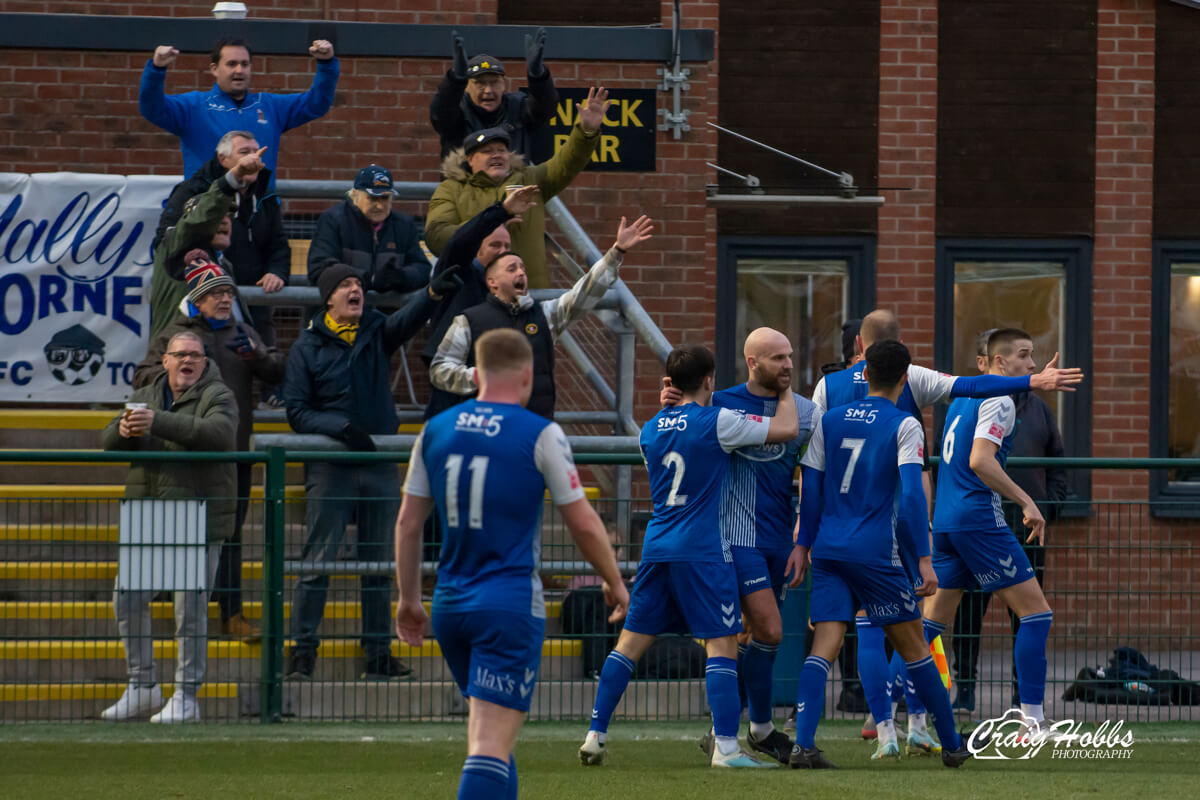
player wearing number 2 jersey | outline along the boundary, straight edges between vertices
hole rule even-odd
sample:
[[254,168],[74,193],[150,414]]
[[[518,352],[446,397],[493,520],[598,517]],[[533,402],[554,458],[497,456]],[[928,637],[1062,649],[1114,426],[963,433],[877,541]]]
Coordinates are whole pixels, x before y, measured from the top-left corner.
[[524,335],[507,329],[487,332],[475,344],[480,397],[431,418],[413,447],[396,534],[397,581],[401,592],[395,627],[402,640],[417,647],[422,643],[427,618],[421,600],[421,539],[425,519],[435,505],[445,538],[433,602],[432,627],[460,691],[471,698],[467,758],[460,781],[459,798],[517,797],[517,773],[511,750],[531,701],[541,657],[546,612],[538,569],[543,494],[548,489],[575,542],[611,588],[608,597],[618,606],[610,620],[622,618],[629,600],[602,523],[585,498],[566,438],[558,425],[524,409],[533,385],[532,351]]
[[799,430],[796,407],[789,387],[778,395],[778,409],[772,419],[707,406],[713,392],[713,355],[704,347],[682,347],[672,351],[666,363],[667,376],[682,395],[680,404],[663,410],[643,427],[640,443],[649,474],[654,513],[648,526],[625,627],[602,669],[590,729],[579,754],[583,765],[597,765],[604,761],[608,723],[632,675],[634,665],[660,632],[686,632],[707,640],[706,686],[717,741],[710,764],[715,767],[768,767],[740,750],[737,742],[740,708],[737,686],[735,634],[741,630],[736,574],[727,542],[720,529],[719,510],[733,449],[793,439]]

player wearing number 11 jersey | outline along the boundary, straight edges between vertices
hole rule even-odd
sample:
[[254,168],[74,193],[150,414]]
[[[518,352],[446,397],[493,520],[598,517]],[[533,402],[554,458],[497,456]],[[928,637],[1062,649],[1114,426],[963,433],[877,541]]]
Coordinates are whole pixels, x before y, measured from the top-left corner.
[[798,413],[789,387],[779,393],[776,414],[772,419],[708,406],[713,390],[714,359],[706,348],[696,346],[673,349],[666,362],[666,373],[683,397],[678,405],[664,409],[644,426],[639,440],[649,474],[654,511],[645,536],[641,563],[634,583],[629,614],[615,649],[609,654],[602,669],[590,729],[579,754],[584,766],[604,763],[608,723],[632,675],[635,664],[659,633],[686,632],[707,640],[706,687],[716,741],[711,763],[715,767],[763,767],[770,766],[739,750],[737,739],[740,711],[736,663],[736,634],[741,631],[737,576],[718,514],[730,467],[730,452],[740,447],[791,441],[798,433]]
[[397,526],[396,559],[400,598],[396,618],[397,633],[408,645],[421,646],[427,621],[421,598],[421,539],[425,519],[435,505],[445,537],[433,601],[433,629],[459,689],[470,698],[467,756],[460,781],[459,798],[518,797],[516,766],[511,752],[532,698],[541,657],[546,615],[538,567],[543,496],[547,488],[577,546],[610,587],[609,598],[617,607],[610,619],[615,622],[623,616],[629,600],[602,523],[585,498],[566,438],[558,425],[524,409],[533,385],[533,353],[524,334],[506,329],[487,332],[475,342],[480,396],[430,419],[414,445]]

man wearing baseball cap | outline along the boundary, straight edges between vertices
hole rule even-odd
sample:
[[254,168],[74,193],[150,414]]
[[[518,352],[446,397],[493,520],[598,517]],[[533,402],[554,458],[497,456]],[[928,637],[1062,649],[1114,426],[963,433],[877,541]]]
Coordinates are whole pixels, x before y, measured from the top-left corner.
[[461,149],[453,150],[443,161],[444,178],[432,196],[426,218],[426,242],[434,254],[441,255],[455,231],[486,208],[505,199],[514,186],[538,186],[540,200],[510,225],[513,252],[521,256],[528,274],[530,288],[549,288],[550,282],[544,246],[545,218],[544,203],[566,188],[589,163],[598,140],[608,96],[607,89],[593,87],[564,146],[551,158],[539,165],[529,166],[521,155],[511,150],[512,138],[504,128],[490,128],[468,134]]
[[543,59],[547,31],[540,27],[533,36],[525,35],[526,80],[529,92],[509,92],[505,67],[501,61],[488,54],[479,54],[468,60],[463,39],[456,30],[452,32],[453,65],[440,84],[430,107],[430,123],[440,137],[442,158],[459,145],[465,136],[477,130],[498,127],[508,132],[513,150],[528,158],[532,157],[533,133],[554,117],[558,94]]
[[384,167],[372,164],[361,169],[343,202],[326,210],[319,218],[308,256],[308,276],[310,285],[317,285],[324,271],[335,263],[349,265],[358,271],[365,290],[409,292],[428,284],[431,266],[420,245],[420,235],[411,217],[392,209],[394,191],[391,173]]

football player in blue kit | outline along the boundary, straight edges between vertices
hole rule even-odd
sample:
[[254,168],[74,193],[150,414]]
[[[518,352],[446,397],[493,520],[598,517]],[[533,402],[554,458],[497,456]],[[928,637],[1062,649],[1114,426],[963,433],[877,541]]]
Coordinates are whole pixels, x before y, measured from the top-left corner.
[[[1022,372],[1009,376],[1001,374],[966,377],[951,376],[916,365],[908,366],[906,383],[897,400],[897,406],[923,422],[922,409],[947,399],[961,397],[986,398],[1028,391],[1032,389],[1074,391],[1070,387],[1084,380],[1080,369],[1058,369],[1056,355],[1041,373]],[[894,654],[889,666],[884,648],[884,632],[872,623],[868,615],[860,613],[856,618],[859,675],[876,725],[893,719],[894,700],[892,688],[898,686],[904,689],[909,715],[907,752],[914,755],[928,755],[939,747],[928,733],[924,707],[906,673],[903,658]],[[868,387],[864,374],[865,362],[861,361],[847,369],[824,376],[815,389],[813,399],[819,412],[867,397]],[[886,309],[876,309],[864,317],[856,342],[858,351],[864,353],[876,341],[900,340],[900,325],[894,313]],[[873,758],[894,758],[900,755],[899,745],[887,735],[894,727],[886,724]],[[913,564],[905,564],[915,583],[919,579]],[[924,490],[928,501],[931,495],[927,482]]]
[[[741,609],[749,630],[749,640],[738,646],[738,676],[749,713],[748,745],[754,750],[787,764],[793,742],[772,724],[774,660],[783,636],[781,610],[784,590],[784,569],[791,550],[795,515],[793,485],[798,459],[811,434],[815,405],[805,397],[793,394],[799,425],[798,436],[787,442],[758,445],[734,450],[727,487],[720,505],[721,529],[728,538],[738,582]],[[712,406],[767,417],[774,417],[780,392],[791,385],[793,348],[785,334],[765,326],[749,333],[743,346],[749,379],[745,383],[713,393]],[[667,386],[660,397],[664,406],[676,404],[681,397],[677,389]],[[715,742],[711,729],[701,740],[701,746],[710,756]]]
[[[927,637],[941,634],[952,621],[964,591],[977,582],[982,590],[998,595],[1020,620],[1014,648],[1021,711],[1039,728],[1046,728],[1043,706],[1046,677],[1046,644],[1053,615],[1027,556],[1005,521],[1001,508],[1001,494],[1017,504],[1030,531],[1027,542],[1044,543],[1045,521],[1036,503],[1003,471],[1016,429],[1016,414],[1013,400],[1007,396],[984,400],[962,398],[952,402],[946,417],[939,473],[938,499],[933,519],[934,565],[940,586],[925,610]],[[1034,372],[1032,336],[1015,328],[1003,328],[990,333],[987,345],[988,368],[993,375],[1021,376]]]
[[524,409],[533,385],[533,355],[526,336],[512,329],[485,332],[475,344],[479,396],[430,419],[414,444],[396,530],[397,581],[400,592],[395,625],[400,639],[413,646],[421,646],[428,620],[421,598],[422,533],[426,516],[436,507],[444,538],[432,608],[433,631],[460,690],[469,698],[468,755],[462,770],[458,798],[516,799],[519,782],[512,748],[530,706],[541,658],[546,614],[538,566],[543,498],[547,489],[582,554],[604,580],[614,623],[624,617],[629,599],[602,521],[587,501],[565,435],[557,424]]
[[728,542],[719,525],[720,507],[730,468],[730,454],[738,448],[790,442],[798,435],[797,405],[787,384],[777,392],[777,407],[772,418],[708,406],[713,390],[714,360],[710,351],[697,345],[673,349],[666,362],[667,377],[682,394],[681,404],[663,409],[642,428],[640,444],[649,475],[654,511],[646,532],[641,562],[634,582],[629,613],[615,648],[607,657],[601,673],[589,731],[578,753],[584,766],[604,763],[608,724],[638,661],[659,633],[685,631],[707,640],[706,687],[716,739],[710,762],[713,767],[761,767],[778,765],[761,762],[741,750],[737,739],[740,711],[736,663],[736,634],[742,629],[736,575]]
[[[942,759],[945,766],[958,767],[971,756],[955,728],[950,701],[923,635],[918,597],[932,595],[937,585],[930,556],[927,506],[921,476],[924,434],[914,416],[896,406],[907,384],[910,357],[906,347],[894,340],[874,343],[866,352],[864,375],[869,386],[866,398],[828,410],[817,423],[804,458],[798,539],[787,564],[793,587],[802,580],[811,553],[813,583],[810,617],[815,629],[813,646],[801,672],[797,698],[797,737],[790,759],[792,768],[835,769],[815,745],[815,732],[823,710],[825,681],[844,639],[847,624],[861,607],[873,624],[880,627],[904,660],[917,693],[932,712],[943,746]],[[917,567],[921,583],[915,589],[901,558],[902,551]],[[881,721],[881,737],[892,720]]]

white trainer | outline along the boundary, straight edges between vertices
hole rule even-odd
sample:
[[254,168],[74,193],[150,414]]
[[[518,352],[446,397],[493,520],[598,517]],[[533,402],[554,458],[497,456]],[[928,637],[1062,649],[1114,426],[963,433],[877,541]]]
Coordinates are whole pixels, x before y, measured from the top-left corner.
[[150,722],[156,724],[178,724],[188,722],[200,722],[199,704],[195,697],[177,689],[164,706],[161,711],[150,718]]
[[579,748],[579,758],[583,766],[598,766],[603,765],[606,759],[607,753],[604,743],[601,743],[595,731],[589,731],[582,746]]
[[147,687],[130,684],[117,702],[103,711],[100,716],[103,721],[123,721],[144,715],[163,705],[163,699],[160,688],[157,684]]

